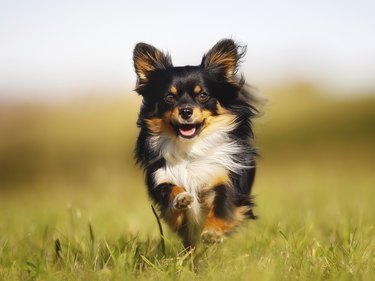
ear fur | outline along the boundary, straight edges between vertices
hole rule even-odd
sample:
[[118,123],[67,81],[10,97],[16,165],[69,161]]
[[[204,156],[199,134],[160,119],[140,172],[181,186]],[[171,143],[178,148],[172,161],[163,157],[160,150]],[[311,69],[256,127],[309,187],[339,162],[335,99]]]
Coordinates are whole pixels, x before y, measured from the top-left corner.
[[210,49],[208,53],[204,55],[201,64],[202,67],[210,69],[215,69],[223,73],[226,78],[230,80],[234,77],[237,72],[239,63],[244,56],[246,52],[246,46],[241,46],[237,44],[231,39],[223,39],[217,43]]
[[139,85],[144,83],[148,80],[150,73],[158,69],[165,69],[173,66],[169,54],[165,54],[151,45],[144,43],[139,43],[134,47],[133,58],[134,66],[136,74],[137,74],[138,80],[137,84]]

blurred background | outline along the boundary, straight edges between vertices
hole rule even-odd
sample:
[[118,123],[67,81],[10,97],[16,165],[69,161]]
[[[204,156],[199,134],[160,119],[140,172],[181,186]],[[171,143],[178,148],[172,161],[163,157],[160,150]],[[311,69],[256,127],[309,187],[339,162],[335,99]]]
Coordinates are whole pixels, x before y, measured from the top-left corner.
[[263,116],[255,120],[256,142],[260,152],[259,170],[254,189],[259,206],[257,213],[265,219],[288,213],[286,209],[292,206],[301,213],[332,210],[331,215],[343,213],[360,215],[370,221],[373,217],[367,215],[374,201],[375,79],[375,1],[355,1],[194,1],[36,1],[14,0],[0,3],[0,231],[23,217],[27,228],[35,222],[34,210],[46,215],[61,209],[77,208],[76,217],[85,212],[88,219],[105,221],[109,213],[117,218],[111,221],[132,229],[144,229],[148,218],[150,228],[155,229],[140,170],[134,165],[133,152],[137,131],[135,123],[141,100],[134,91],[135,79],[132,63],[132,49],[137,42],[146,42],[171,53],[174,65],[199,64],[203,54],[220,39],[229,37],[247,45],[248,51],[242,69],[247,81],[269,100]]

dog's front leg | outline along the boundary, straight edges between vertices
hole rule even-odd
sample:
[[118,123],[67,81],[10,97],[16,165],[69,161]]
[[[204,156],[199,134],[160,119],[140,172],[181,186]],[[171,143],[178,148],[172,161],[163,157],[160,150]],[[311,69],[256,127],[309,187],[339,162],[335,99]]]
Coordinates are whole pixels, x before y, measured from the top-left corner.
[[150,192],[153,199],[157,202],[160,207],[161,212],[163,217],[168,224],[174,231],[178,232],[182,226],[184,219],[185,215],[185,211],[190,208],[194,200],[193,196],[187,192],[182,187],[169,183],[162,183],[151,189]]

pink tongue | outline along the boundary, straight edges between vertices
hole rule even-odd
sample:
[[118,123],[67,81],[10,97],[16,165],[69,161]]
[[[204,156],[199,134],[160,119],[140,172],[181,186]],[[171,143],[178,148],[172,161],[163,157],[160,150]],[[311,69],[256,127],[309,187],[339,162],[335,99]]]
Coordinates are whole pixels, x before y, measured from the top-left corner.
[[196,129],[197,128],[193,127],[190,129],[182,129],[180,126],[179,130],[181,135],[186,136],[190,136],[194,135],[194,134],[196,130]]

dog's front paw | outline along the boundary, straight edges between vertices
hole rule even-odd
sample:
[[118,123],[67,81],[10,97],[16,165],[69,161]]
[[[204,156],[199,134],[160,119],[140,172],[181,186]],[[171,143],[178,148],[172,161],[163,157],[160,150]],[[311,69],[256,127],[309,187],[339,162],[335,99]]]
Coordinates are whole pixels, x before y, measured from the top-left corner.
[[207,229],[203,231],[201,235],[201,239],[204,243],[208,244],[212,244],[219,243],[223,242],[223,238],[224,238],[223,232],[215,230],[216,229]]
[[190,194],[187,192],[181,192],[183,193],[179,193],[175,198],[173,202],[173,208],[179,210],[185,210],[191,207],[194,200],[194,197]]

